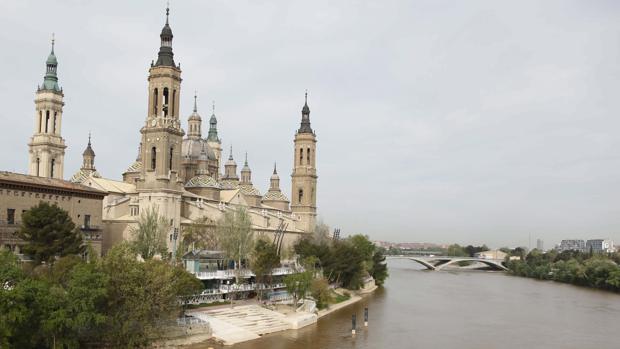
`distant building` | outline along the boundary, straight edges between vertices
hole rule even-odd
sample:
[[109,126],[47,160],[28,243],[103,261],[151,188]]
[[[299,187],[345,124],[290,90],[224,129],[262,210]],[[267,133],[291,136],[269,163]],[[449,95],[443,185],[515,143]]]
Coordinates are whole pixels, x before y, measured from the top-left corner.
[[507,254],[499,250],[488,250],[490,251],[485,251],[476,253],[475,252],[474,257],[484,259],[493,259],[504,260],[507,255]]
[[544,241],[541,239],[537,239],[537,246],[536,248],[541,251],[544,251]]
[[567,240],[562,240],[560,244],[557,248],[558,252],[569,251],[574,251],[585,252],[586,250],[586,246],[584,240],[578,239],[565,239]]
[[595,253],[608,253],[615,252],[613,241],[608,239],[590,239],[592,240],[587,240],[586,245],[586,251],[591,251]]

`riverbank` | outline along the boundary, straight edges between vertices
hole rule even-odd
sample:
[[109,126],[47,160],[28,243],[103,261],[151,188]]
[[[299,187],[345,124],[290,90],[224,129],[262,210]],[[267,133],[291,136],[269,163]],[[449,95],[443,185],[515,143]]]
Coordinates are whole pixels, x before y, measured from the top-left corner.
[[187,312],[188,314],[209,323],[211,327],[212,337],[208,340],[194,336],[186,338],[185,342],[180,338],[159,347],[184,347],[198,345],[203,342],[206,349],[210,343],[216,342],[226,346],[252,341],[260,338],[265,335],[280,332],[294,331],[315,324],[322,318],[341,309],[348,307],[362,300],[364,295],[374,292],[378,288],[374,285],[358,291],[339,289],[338,292],[342,293],[347,292],[351,294],[350,299],[331,305],[325,309],[315,312],[295,311],[291,306],[279,306],[272,309],[265,308],[257,302],[247,302],[233,307],[227,306],[220,306],[195,309]]

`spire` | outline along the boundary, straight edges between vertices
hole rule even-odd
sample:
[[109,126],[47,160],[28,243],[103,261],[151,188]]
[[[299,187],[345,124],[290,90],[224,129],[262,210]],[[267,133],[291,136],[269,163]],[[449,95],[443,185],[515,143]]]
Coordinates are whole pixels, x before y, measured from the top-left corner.
[[88,143],[86,148],[84,152],[83,151],[83,156],[90,156],[94,157],[95,155],[91,145],[91,134],[89,131],[88,138]]
[[209,122],[210,126],[208,135],[207,139],[208,141],[220,143],[220,141],[218,137],[217,128],[217,119],[215,115],[215,103],[213,100],[212,105],[212,114]]
[[277,169],[276,162],[274,162],[274,167],[273,174],[276,175],[277,175]]
[[194,108],[193,110],[195,114],[197,111],[197,93],[195,90],[194,99]]
[[310,111],[309,107],[307,103],[307,99],[308,93],[306,89],[305,96],[305,101],[304,105],[302,109],[302,119],[300,129],[299,127],[298,133],[313,133],[312,129],[310,125],[310,118],[309,120]]
[[247,154],[248,154],[246,150],[245,155],[245,161],[244,166],[247,167],[248,167],[248,158]]
[[169,23],[169,1],[167,2],[166,13],[166,25],[170,24]]
[[161,42],[157,60],[154,66],[167,66],[176,67],[173,57],[172,44],[173,34],[171,28],[169,24],[169,5],[167,5],[166,10],[166,22],[161,32],[160,36]]
[[55,44],[55,38],[54,33],[52,33],[51,46],[51,50],[46,61],[46,73],[44,77],[44,81],[40,89],[45,90],[49,90],[56,91],[60,92],[61,90],[58,84],[57,69],[58,62],[54,52]]
[[230,146],[230,151],[229,158],[227,159],[232,160],[233,160],[233,152],[232,143]]

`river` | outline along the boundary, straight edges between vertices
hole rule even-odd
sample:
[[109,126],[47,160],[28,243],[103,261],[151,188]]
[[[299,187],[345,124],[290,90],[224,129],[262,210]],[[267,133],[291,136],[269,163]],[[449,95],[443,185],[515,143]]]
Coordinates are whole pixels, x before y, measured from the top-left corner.
[[[473,349],[488,348],[517,349],[528,348],[595,349],[620,348],[620,295],[563,284],[510,276],[501,272],[465,271],[426,271],[409,260],[392,260],[388,262],[390,276],[385,286],[358,303],[324,317],[316,324],[297,331],[287,331],[265,336],[259,340],[243,343],[227,348],[238,349],[253,349],[392,348],[446,348]],[[354,312],[358,316],[358,334],[351,337],[351,316]],[[363,307],[369,307],[369,327],[363,328]],[[213,344],[202,344],[191,348],[221,347]]]

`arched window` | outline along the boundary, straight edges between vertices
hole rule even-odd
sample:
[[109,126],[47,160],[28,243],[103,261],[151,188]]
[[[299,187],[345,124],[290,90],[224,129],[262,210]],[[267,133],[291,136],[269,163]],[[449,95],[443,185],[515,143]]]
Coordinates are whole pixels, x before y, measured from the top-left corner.
[[42,111],[39,111],[39,133],[43,132],[42,131],[43,122],[43,118]]
[[52,177],[53,179],[54,175],[55,159],[52,159],[51,162],[50,173],[50,177]]
[[302,165],[303,159],[303,148],[300,148],[300,158],[299,165]]
[[156,88],[154,89],[153,102],[153,113],[156,117],[157,116],[158,108],[158,89]]
[[54,134],[56,133],[56,129],[57,117],[57,112],[54,112],[53,123],[53,127],[52,129]]
[[298,196],[298,203],[300,203],[301,205],[303,198],[303,189],[299,189]]
[[40,158],[37,158],[36,161],[36,175],[39,176],[40,176]]
[[48,128],[50,116],[50,114],[49,109],[47,112],[46,110],[46,114],[45,129],[45,133],[49,132],[48,131]]
[[164,88],[163,93],[163,103],[162,107],[163,107],[164,116],[167,117],[169,113],[168,109],[169,99],[169,92],[168,88]]
[[310,161],[311,157],[310,158],[311,152],[310,148],[307,148],[307,164],[310,165],[311,165]]
[[169,160],[169,170],[172,170],[173,164],[173,147],[170,147]]
[[156,168],[156,147],[152,147],[151,152],[151,170],[155,170]]

